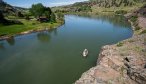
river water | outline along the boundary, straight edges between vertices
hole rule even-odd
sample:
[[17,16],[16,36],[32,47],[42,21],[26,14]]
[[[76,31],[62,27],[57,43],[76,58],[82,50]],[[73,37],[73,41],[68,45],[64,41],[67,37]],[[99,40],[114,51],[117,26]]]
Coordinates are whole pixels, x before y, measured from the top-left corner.
[[[95,17],[87,16],[66,15],[65,18],[65,24],[56,29],[51,30],[47,31],[38,32],[25,35],[17,36],[13,38],[1,41],[0,42],[0,84],[70,84],[74,83],[77,79],[79,79],[83,72],[96,65],[96,63],[101,47],[108,44],[113,44],[131,37],[133,33],[133,32],[129,24],[123,17],[119,16],[93,16]],[[86,47],[89,51],[89,55],[85,59],[82,55],[82,52]]]

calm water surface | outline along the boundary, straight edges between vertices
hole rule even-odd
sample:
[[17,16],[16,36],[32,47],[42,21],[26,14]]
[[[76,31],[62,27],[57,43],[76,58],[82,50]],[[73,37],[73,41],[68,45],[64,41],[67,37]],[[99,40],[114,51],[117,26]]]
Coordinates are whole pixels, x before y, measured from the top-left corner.
[[[132,36],[132,30],[130,26],[127,21],[123,18],[118,16],[118,17],[113,16],[111,17],[104,16],[92,17],[86,17],[71,15],[66,15],[65,18],[65,24],[58,28],[53,30],[46,31],[34,33],[26,35],[18,36],[17,37],[6,40],[0,41],[0,84],[71,84],[81,76],[81,74],[90,68],[96,65],[96,61],[101,48],[103,45],[117,43],[117,42],[128,38]],[[87,58],[82,57],[82,51],[86,48],[89,50],[89,54]]]

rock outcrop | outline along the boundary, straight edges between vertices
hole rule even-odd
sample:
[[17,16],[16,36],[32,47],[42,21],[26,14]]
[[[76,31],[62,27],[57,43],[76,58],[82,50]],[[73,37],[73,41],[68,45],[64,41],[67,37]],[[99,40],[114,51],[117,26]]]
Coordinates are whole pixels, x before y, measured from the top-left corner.
[[117,44],[113,45],[109,45],[105,46],[102,48],[102,52],[100,53],[98,61],[96,66],[92,68],[88,71],[83,74],[81,78],[78,81],[77,80],[75,84],[109,84],[107,83],[114,84],[146,84],[146,47],[146,42],[144,41],[144,37],[146,40],[146,34],[142,34],[144,35],[136,35],[134,36],[130,39],[126,40],[122,42],[123,45],[119,47],[118,48]]

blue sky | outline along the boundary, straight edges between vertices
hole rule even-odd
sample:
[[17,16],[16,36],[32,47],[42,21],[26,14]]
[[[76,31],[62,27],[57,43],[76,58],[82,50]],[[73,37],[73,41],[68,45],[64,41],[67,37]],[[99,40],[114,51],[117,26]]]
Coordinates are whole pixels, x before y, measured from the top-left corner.
[[87,0],[2,0],[14,6],[24,7],[29,8],[27,7],[31,7],[31,5],[37,3],[41,3],[46,6],[52,7],[53,6],[58,6],[71,4],[76,2],[89,1]]

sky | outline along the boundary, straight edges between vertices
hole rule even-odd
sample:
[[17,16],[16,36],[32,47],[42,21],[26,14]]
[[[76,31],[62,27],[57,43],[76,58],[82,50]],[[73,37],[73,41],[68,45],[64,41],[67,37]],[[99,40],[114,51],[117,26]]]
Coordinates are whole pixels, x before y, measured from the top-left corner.
[[15,6],[28,8],[31,7],[32,4],[41,3],[45,6],[49,7],[58,6],[72,4],[76,2],[89,1],[87,0],[2,0],[4,1],[11,5]]

